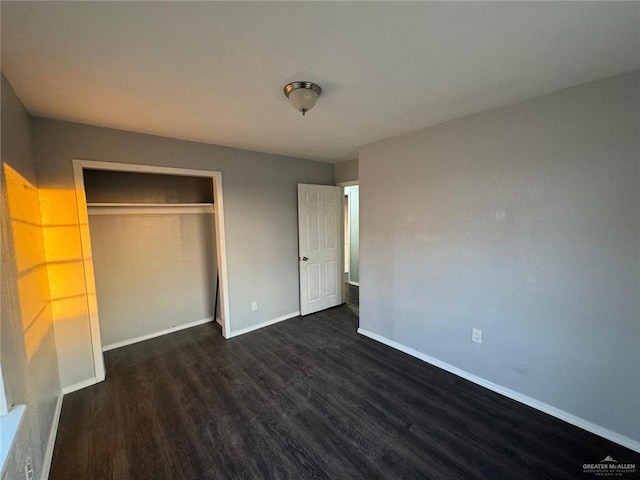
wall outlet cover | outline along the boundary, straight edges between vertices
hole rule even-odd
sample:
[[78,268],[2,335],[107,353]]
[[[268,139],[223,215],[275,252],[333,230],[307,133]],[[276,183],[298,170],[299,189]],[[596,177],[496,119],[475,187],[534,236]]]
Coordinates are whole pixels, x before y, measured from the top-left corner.
[[482,330],[473,328],[475,329],[472,329],[472,341],[478,343],[482,343]]
[[28,480],[34,480],[35,476],[35,472],[33,468],[31,456],[26,459],[24,470],[25,470],[25,479]]

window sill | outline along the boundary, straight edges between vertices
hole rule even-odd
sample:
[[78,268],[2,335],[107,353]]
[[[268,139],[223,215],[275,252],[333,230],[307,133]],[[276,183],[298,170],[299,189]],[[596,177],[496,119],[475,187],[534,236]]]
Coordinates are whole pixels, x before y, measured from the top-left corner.
[[6,462],[16,437],[26,410],[26,405],[16,405],[9,412],[0,416],[0,477],[4,472]]

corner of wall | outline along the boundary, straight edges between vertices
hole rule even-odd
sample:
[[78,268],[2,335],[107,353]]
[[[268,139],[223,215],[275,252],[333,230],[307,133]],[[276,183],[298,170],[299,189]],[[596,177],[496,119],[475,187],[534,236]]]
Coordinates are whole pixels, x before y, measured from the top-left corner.
[[7,459],[7,478],[23,478],[25,461],[30,458],[36,474],[47,469],[54,442],[62,396],[59,375],[47,270],[48,266],[44,250],[44,237],[38,185],[32,149],[29,116],[6,78],[2,75],[1,126],[1,144],[3,174],[1,219],[3,232],[2,253],[2,313],[0,327],[2,331],[2,360],[6,390],[10,404],[25,404],[26,408],[23,422],[16,435],[15,444]]

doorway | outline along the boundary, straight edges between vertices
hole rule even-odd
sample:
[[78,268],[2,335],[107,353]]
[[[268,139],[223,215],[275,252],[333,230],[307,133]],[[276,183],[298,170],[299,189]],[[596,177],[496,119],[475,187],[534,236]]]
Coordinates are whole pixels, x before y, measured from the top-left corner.
[[359,305],[359,185],[355,183],[344,185],[344,250],[345,254],[344,271],[344,293],[345,303],[358,309]]
[[[188,211],[189,215],[207,213],[211,213],[212,221],[208,222],[212,226],[211,238],[215,246],[211,246],[211,257],[215,260],[217,275],[216,288],[219,294],[215,296],[223,335],[226,339],[230,336],[229,299],[225,240],[224,211],[222,188],[222,174],[218,172],[162,167],[79,160],[73,160],[77,205],[79,218],[88,305],[92,347],[97,382],[104,380],[105,374],[100,322],[98,312],[94,258],[89,225],[97,223],[89,221],[89,210],[98,211],[103,215],[108,212],[115,213],[113,209],[127,208],[125,204],[106,202],[88,203],[85,181],[85,172],[111,171],[113,176],[125,172],[135,174],[153,174],[180,178],[189,177],[209,201],[200,201],[193,203],[189,200],[178,204],[153,206],[148,203],[129,202],[128,208],[146,210],[150,208],[174,215],[176,208]],[[208,223],[200,223],[200,229]]]

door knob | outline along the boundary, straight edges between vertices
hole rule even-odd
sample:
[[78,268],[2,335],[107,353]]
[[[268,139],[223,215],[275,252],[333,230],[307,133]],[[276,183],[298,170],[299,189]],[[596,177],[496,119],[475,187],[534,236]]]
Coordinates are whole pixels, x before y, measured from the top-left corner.
[[301,260],[304,261],[308,261],[308,257],[304,256],[306,257],[302,257]]

